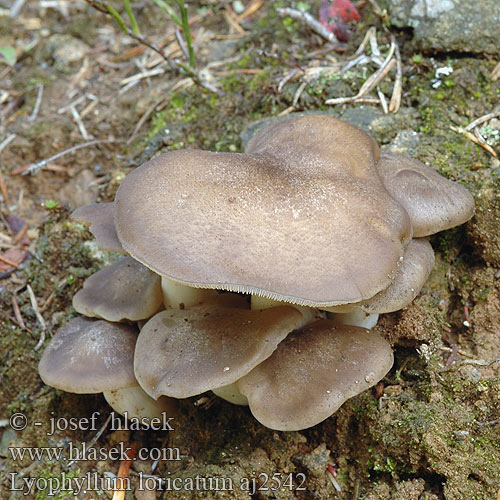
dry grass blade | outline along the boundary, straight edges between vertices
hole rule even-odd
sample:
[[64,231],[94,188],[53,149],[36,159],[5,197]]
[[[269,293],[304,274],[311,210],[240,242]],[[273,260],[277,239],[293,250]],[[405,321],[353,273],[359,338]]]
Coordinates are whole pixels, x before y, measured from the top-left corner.
[[42,316],[39,309],[36,297],[30,285],[28,283],[27,289],[31,304],[32,308],[39,323],[42,329],[41,337],[34,349],[35,351],[39,349],[43,344],[45,340],[45,335],[46,325],[45,321]]
[[367,31],[361,43],[356,51],[353,56],[353,58],[354,58],[362,54],[364,51],[372,36],[376,35],[376,28],[374,27],[370,27]]
[[340,104],[358,101],[364,97],[382,81],[393,67],[396,62],[393,58],[394,53],[396,49],[395,37],[391,36],[391,45],[387,56],[379,69],[368,78],[355,96],[336,98],[328,99],[324,104],[331,105]]
[[330,42],[336,42],[340,43],[333,32],[331,32],[327,29],[316,19],[308,13],[298,10],[290,8],[278,8],[277,13],[282,16],[288,16],[301,21],[307,25],[315,32],[319,35],[326,40]]
[[70,108],[71,113],[76,124],[84,140],[88,140],[89,136],[82,119],[76,108],[72,105]]
[[241,22],[248,17],[252,15],[260,9],[264,4],[264,0],[252,0],[248,5],[243,13],[237,16],[238,22]]
[[491,75],[492,80],[495,81],[500,78],[500,61],[495,67],[492,72]]
[[396,42],[395,50],[396,64],[396,77],[389,107],[389,112],[395,113],[399,110],[401,102],[402,88],[402,64],[400,52],[399,47]]
[[17,269],[19,265],[15,262],[7,258],[0,254],[0,261],[16,269]]
[[11,142],[16,138],[16,134],[12,133],[5,139],[0,143],[0,152]]
[[482,116],[478,118],[465,127],[464,130],[469,131],[473,129],[479,125],[494,118],[499,117],[500,117],[500,110],[495,111]]
[[91,141],[81,144],[75,146],[54,155],[47,159],[42,160],[38,162],[13,170],[11,173],[13,175],[23,174],[21,175],[33,174],[37,172],[42,168],[47,167],[49,163],[61,157],[74,152],[80,149],[100,144],[107,144],[111,143],[122,142],[121,140],[95,140]]
[[31,114],[28,118],[29,121],[35,121],[38,115],[38,114],[42,100],[43,95],[44,85],[41,83],[37,85],[38,89],[36,101],[33,110]]
[[278,93],[282,93],[281,92],[285,84],[297,76],[304,73],[303,72],[300,68],[295,68],[284,76],[281,80],[278,85]]
[[16,298],[13,296],[11,300],[12,305],[15,317],[19,326],[24,330],[27,330],[26,326],[23,319],[18,303]]
[[497,158],[498,156],[494,149],[492,147],[485,143],[480,141],[475,135],[464,129],[460,127],[458,127],[450,126],[450,129],[454,131],[463,135],[476,144],[483,148],[490,153],[493,157]]
[[0,190],[2,194],[4,204],[8,206],[10,204],[7,189],[3,176],[0,171]]

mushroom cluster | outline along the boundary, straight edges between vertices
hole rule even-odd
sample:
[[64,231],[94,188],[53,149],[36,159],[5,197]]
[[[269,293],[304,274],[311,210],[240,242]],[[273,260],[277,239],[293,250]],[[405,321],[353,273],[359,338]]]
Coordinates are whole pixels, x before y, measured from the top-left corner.
[[[248,404],[253,415],[265,426],[279,430],[300,430],[317,424],[335,412],[343,402],[377,383],[390,369],[394,360],[389,342],[372,330],[380,313],[396,311],[408,305],[419,292],[433,267],[434,255],[426,236],[460,224],[472,217],[475,203],[466,188],[442,177],[419,161],[401,155],[382,153],[374,140],[356,127],[327,115],[306,115],[271,124],[253,136],[243,154],[187,150],[164,153],[134,170],[122,181],[113,203],[99,203],[77,209],[72,216],[89,225],[99,247],[126,254],[120,261],[90,276],[72,301],[76,310],[88,318],[75,319],[55,334],[41,360],[39,374],[47,384],[73,392],[103,392],[113,405],[124,388],[132,388],[148,411],[172,410],[176,400],[210,391],[234,403]],[[126,411],[126,404],[120,400],[119,411]]]

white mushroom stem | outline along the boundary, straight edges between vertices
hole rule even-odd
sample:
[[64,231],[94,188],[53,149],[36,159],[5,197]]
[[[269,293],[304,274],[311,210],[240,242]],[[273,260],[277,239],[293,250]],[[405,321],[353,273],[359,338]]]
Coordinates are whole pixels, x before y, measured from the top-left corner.
[[248,406],[248,399],[241,393],[237,387],[236,383],[234,383],[215,389],[211,391],[216,395],[222,398],[231,403],[239,405]]
[[303,320],[297,327],[297,329],[303,328],[306,325],[320,319],[325,318],[325,314],[317,309],[310,307],[297,305],[260,296],[255,295],[251,295],[251,309],[255,310],[258,309],[267,309],[284,305],[291,306],[298,310],[302,314]]
[[217,290],[191,287],[177,282],[163,276],[161,277],[161,286],[163,294],[163,298],[165,307],[182,308],[198,305],[207,299],[217,295]]
[[367,329],[371,329],[377,324],[379,315],[377,314],[371,314],[364,312],[360,307],[354,307],[351,312],[343,313],[336,313],[328,312],[327,314],[328,318],[333,320],[336,323],[340,325],[346,325],[357,326],[362,327]]
[[166,397],[161,397],[157,400],[155,400],[145,393],[140,386],[133,386],[115,390],[103,392],[105,399],[114,410],[122,415],[126,412],[128,417],[143,418],[161,418],[164,411],[169,417],[174,416],[177,412],[177,403],[175,399]]

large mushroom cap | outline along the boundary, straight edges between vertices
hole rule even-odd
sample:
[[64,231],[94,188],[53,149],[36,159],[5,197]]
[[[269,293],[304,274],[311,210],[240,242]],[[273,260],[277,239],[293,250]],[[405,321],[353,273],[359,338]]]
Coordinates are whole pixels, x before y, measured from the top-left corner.
[[84,318],[75,318],[64,327],[57,331],[43,354],[39,364],[39,375],[47,385],[69,392],[84,394],[89,393],[98,393],[137,385],[133,370],[133,358],[135,345],[137,337],[137,330],[131,326],[99,320],[95,320]]
[[161,312],[154,316],[142,329],[138,339],[135,354],[135,375],[142,388],[154,398],[164,395],[179,398],[185,398],[216,388],[231,384],[247,373],[258,364],[271,355],[278,345],[302,320],[302,314],[293,307],[284,306],[263,310],[249,310],[224,307],[215,304],[211,306],[199,306],[184,310],[170,309]]
[[114,203],[96,203],[84,206],[76,209],[71,215],[71,217],[84,223],[90,225],[89,229],[96,239],[97,245],[102,249],[123,252],[123,249],[116,233],[113,216]]
[[392,351],[388,342],[374,332],[355,326],[335,325],[331,320],[319,320],[301,329],[292,333],[281,343],[272,355],[236,383],[240,392],[247,397],[251,411],[257,420],[267,427],[285,431],[298,430],[314,426],[331,415],[348,399],[358,394],[377,383],[391,368],[393,361]]
[[112,265],[104,268],[87,278],[82,289],[73,297],[73,306],[80,313],[90,317],[97,317],[112,321],[121,321],[125,319],[136,321],[149,318],[155,314],[162,306],[161,278],[137,261],[129,257],[125,257]]
[[[411,235],[411,227],[405,210],[389,196],[376,171],[377,149],[368,135],[329,116],[307,116],[263,130],[249,145],[251,153],[235,154],[188,150],[171,152],[156,158],[133,171],[121,183],[115,199],[115,223],[118,236],[124,248],[130,255],[158,273],[187,285],[250,293],[301,305],[328,306],[364,300],[388,286]],[[281,138],[287,129],[289,138],[280,148]],[[306,154],[306,146],[312,148],[311,156]]]
[[410,217],[415,237],[427,236],[461,224],[470,219],[474,213],[474,200],[468,190],[459,184],[443,177],[422,162],[402,155],[391,153],[382,153],[377,168],[388,191],[406,210]]

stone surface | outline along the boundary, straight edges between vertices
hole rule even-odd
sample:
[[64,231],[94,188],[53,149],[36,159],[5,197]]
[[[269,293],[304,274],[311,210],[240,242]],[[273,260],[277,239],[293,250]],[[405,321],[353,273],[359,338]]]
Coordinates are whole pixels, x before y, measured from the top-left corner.
[[401,28],[413,28],[415,38],[423,50],[453,51],[496,54],[500,52],[500,8],[497,0],[476,0],[472,1],[450,0],[385,0],[391,24]]
[[51,36],[47,44],[47,49],[48,51],[56,62],[64,66],[68,65],[74,62],[80,61],[90,49],[90,47],[82,41],[76,38],[66,34],[61,35],[57,34]]

